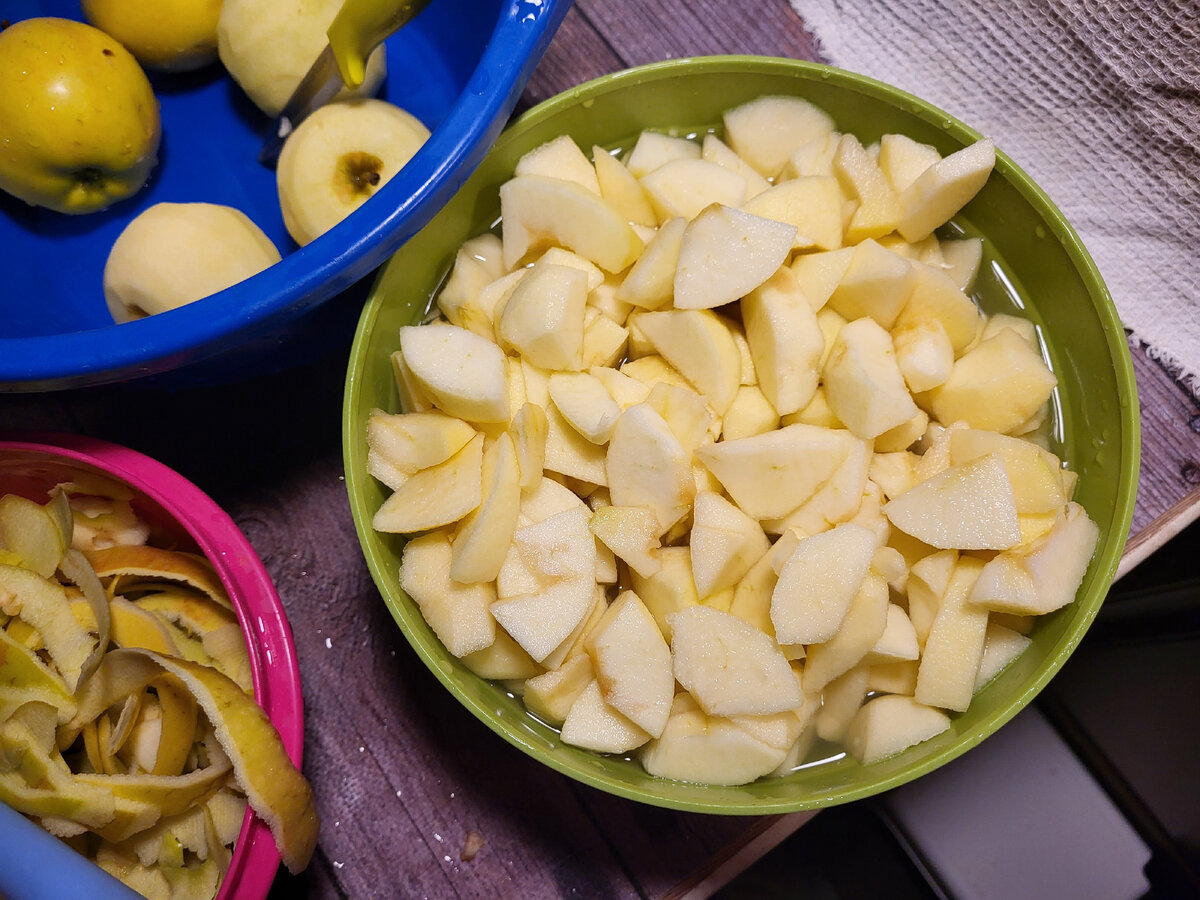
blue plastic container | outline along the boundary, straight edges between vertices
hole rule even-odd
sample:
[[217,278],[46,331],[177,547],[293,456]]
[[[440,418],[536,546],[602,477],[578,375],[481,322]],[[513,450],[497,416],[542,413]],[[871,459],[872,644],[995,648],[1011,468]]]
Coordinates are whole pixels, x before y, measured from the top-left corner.
[[[478,164],[508,119],[528,78],[568,9],[571,0],[436,0],[387,42],[388,76],[380,96],[409,110],[429,126],[433,136],[404,169],[344,222],[303,248],[297,248],[282,223],[273,171],[257,163],[257,153],[271,124],[217,63],[196,73],[150,75],[162,108],[163,141],[150,183],[134,197],[92,215],[68,216],[33,207],[0,192],[0,391],[34,391],[79,387],[153,376],[156,383],[178,386],[234,380],[304,362],[342,340],[349,345],[363,292],[336,297],[370,273],[439,211]],[[103,300],[102,273],[109,249],[127,222],[144,208],[161,201],[226,203],[242,210],[266,232],[283,254],[283,260],[255,277],[188,306],[131,323],[114,325]],[[81,18],[79,3],[65,0],[13,0],[4,4],[4,18],[14,21],[42,14]]]

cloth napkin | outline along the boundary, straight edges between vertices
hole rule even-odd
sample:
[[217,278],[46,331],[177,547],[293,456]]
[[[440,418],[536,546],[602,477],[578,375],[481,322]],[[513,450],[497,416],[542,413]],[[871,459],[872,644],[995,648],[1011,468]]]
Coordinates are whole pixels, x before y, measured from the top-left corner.
[[831,64],[893,84],[940,107],[990,138],[1044,188],[1080,235],[1104,277],[1124,324],[1140,342],[1195,394],[1200,394],[1200,2],[1187,0],[790,0]]

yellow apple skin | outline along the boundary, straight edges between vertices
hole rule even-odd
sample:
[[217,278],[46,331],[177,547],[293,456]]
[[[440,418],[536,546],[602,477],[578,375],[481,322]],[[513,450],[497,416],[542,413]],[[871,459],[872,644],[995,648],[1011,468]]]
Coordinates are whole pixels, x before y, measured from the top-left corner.
[[1,189],[33,205],[71,214],[93,213],[136,193],[144,184],[156,162],[161,133],[159,107],[151,87],[136,59],[113,37],[84,23],[49,16],[18,21],[0,33],[0,185]]
[[188,71],[200,68],[217,59],[217,24],[223,0],[82,0],[82,10],[87,21],[117,39],[147,68],[166,71]]

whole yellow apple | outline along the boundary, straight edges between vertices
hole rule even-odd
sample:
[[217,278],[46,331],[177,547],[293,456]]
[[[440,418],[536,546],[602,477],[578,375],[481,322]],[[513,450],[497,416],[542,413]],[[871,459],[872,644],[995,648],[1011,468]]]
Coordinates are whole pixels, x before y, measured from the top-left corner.
[[22,20],[0,32],[0,174],[0,188],[29,203],[65,213],[80,214],[100,210],[139,191],[157,161],[161,130],[158,104],[151,87],[136,59],[113,37],[83,22],[51,17]]
[[221,0],[82,0],[82,11],[89,22],[118,40],[147,68],[168,71],[189,71],[208,64],[217,59],[217,23],[222,4]]

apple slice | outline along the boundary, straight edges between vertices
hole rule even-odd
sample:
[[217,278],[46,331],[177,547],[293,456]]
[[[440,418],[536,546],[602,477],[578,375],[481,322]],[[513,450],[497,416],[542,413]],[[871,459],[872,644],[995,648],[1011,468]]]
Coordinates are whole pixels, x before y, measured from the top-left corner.
[[603,753],[625,753],[642,745],[650,739],[650,735],[610,705],[604,701],[598,682],[593,680],[578,696],[567,715],[560,733],[564,743]]
[[731,332],[717,315],[706,309],[685,309],[644,313],[638,317],[638,325],[659,354],[709,400],[718,415],[723,415],[731,403],[741,381],[741,358]]
[[780,416],[798,411],[809,403],[817,387],[820,373],[818,367],[824,347],[824,340],[815,313],[790,269],[782,267],[764,283],[747,294],[740,303],[746,338],[761,391]]
[[878,164],[895,192],[902,192],[931,166],[941,160],[941,155],[933,146],[921,143],[901,134],[885,134],[880,138]]
[[695,491],[691,467],[691,454],[682,445],[663,418],[646,402],[627,408],[618,419],[608,446],[605,465],[612,503],[617,506],[646,507],[654,513],[659,523],[660,533],[664,533],[689,512]]
[[749,570],[769,549],[770,545],[760,525],[719,494],[703,491],[695,496],[690,540],[693,575],[699,597],[704,598],[737,584]]
[[844,247],[836,250],[798,255],[790,267],[799,288],[814,310],[819,312],[827,303],[831,295],[845,276],[856,253],[856,247]]
[[[475,429],[461,420],[436,411],[395,414],[389,414],[377,409],[369,413],[367,425],[368,467],[372,474],[384,481],[394,490],[409,476],[421,470],[441,463],[462,449],[476,434]],[[380,476],[389,473],[401,476],[398,484]]]
[[1061,510],[1066,502],[1061,473],[1061,463],[1055,455],[1029,441],[989,431],[966,428],[953,431],[950,436],[950,462],[956,465],[995,452],[1001,455],[1014,492],[1014,499],[1018,513],[1040,513]]
[[440,322],[417,326],[402,326],[399,330],[400,349],[406,366],[418,386],[446,414],[472,422],[507,422],[510,413],[504,352],[491,341],[459,327]]
[[842,276],[828,298],[828,306],[849,321],[868,315],[886,329],[892,328],[911,295],[916,279],[911,261],[868,238],[857,245],[854,249]]
[[682,239],[674,284],[674,304],[679,309],[713,308],[733,302],[767,280],[788,258],[796,233],[794,226],[750,214],[727,206],[714,205],[705,209],[689,222]]
[[741,207],[745,212],[794,225],[797,231],[793,247],[804,249],[834,250],[842,247],[842,196],[835,178],[828,176],[803,176],[781,182],[742,203]]
[[977,693],[997,676],[1025,651],[1032,642],[1030,638],[1001,624],[989,621],[985,633],[984,650],[974,684],[973,691]]
[[658,224],[657,216],[637,179],[629,169],[602,147],[592,146],[594,170],[602,197],[630,223],[652,228]]
[[736,585],[729,612],[768,635],[774,638],[774,629],[770,615],[772,593],[777,580],[777,575],[772,563],[771,553],[767,551]]
[[997,453],[991,453],[939,473],[885,504],[883,511],[894,526],[934,547],[941,548],[1005,550],[1020,543],[1021,535],[1012,487],[1002,457]]
[[986,609],[968,601],[973,587],[984,565],[983,561],[972,557],[962,556],[958,560],[945,593],[942,598],[923,647],[914,697],[921,703],[955,711],[965,710],[970,703],[983,651],[988,618]]
[[525,681],[522,699],[528,710],[551,726],[561,726],[575,701],[595,679],[591,658],[584,652],[567,658],[559,667],[531,677]]
[[509,431],[512,438],[520,473],[520,486],[522,490],[528,490],[537,485],[543,476],[548,423],[544,408],[528,402],[521,406],[510,422]]
[[856,244],[865,239],[881,237],[895,230],[902,211],[897,195],[876,162],[854,134],[843,134],[833,157],[832,164],[833,172],[846,195],[859,202],[845,229],[845,243]]
[[937,320],[929,320],[893,329],[892,338],[898,366],[910,391],[918,393],[930,390],[942,384],[948,379],[954,364],[954,348],[942,323]]
[[848,454],[832,475],[811,497],[795,510],[781,518],[764,520],[760,523],[768,534],[777,533],[781,534],[791,529],[798,529],[807,534],[817,534],[853,518],[862,510],[864,497],[868,487],[868,475],[872,454],[870,442],[855,439],[851,444]]
[[745,198],[746,182],[742,176],[713,162],[700,159],[674,159],[641,176],[639,180],[661,223],[678,216],[690,221],[710,204],[716,203],[732,207],[739,207]]
[[458,453],[439,465],[424,469],[409,478],[377,510],[371,522],[376,531],[409,534],[444,526],[457,521],[478,507],[482,499],[483,435],[478,433]]
[[702,784],[733,785],[748,783],[773,771],[786,758],[787,752],[762,741],[727,718],[707,716],[686,692],[675,696],[668,722],[661,737],[646,743],[639,755],[642,765],[649,774],[659,777]]
[[505,432],[484,451],[482,461],[482,499],[480,504],[463,519],[453,539],[453,556],[449,575],[453,580],[463,583],[489,582],[495,580],[502,565],[516,527],[520,508],[520,471],[513,440]]
[[668,615],[672,633],[671,646],[675,677],[708,715],[764,715],[791,709],[802,705],[804,698],[785,656],[770,637],[732,614],[703,606],[693,606]]
[[667,722],[674,693],[675,683],[671,661],[671,652],[654,619],[641,600],[633,591],[623,591],[609,607],[585,641],[585,649],[590,656],[603,700],[653,737],[660,736]]
[[873,698],[861,708],[850,723],[845,736],[846,750],[863,765],[869,765],[898,754],[904,750],[930,739],[950,729],[951,720],[945,713],[922,704],[910,697],[897,695],[890,695]]
[[665,638],[670,642],[672,635],[670,621],[670,614],[701,604],[692,574],[690,549],[687,545],[663,547],[653,553],[659,564],[657,569],[649,576],[641,576],[635,570],[630,573],[633,588],[651,613]]
[[771,183],[747,162],[735,153],[732,149],[713,133],[710,132],[704,135],[701,146],[701,158],[717,164],[742,176],[745,180],[746,187],[745,196],[747,200],[771,188]]
[[982,238],[963,238],[961,239],[948,240],[940,242],[940,248],[946,273],[961,290],[970,292],[982,262]]
[[947,156],[927,169],[899,195],[900,216],[895,226],[903,238],[911,242],[923,239],[951,218],[976,195],[986,182],[995,164],[994,144],[991,140],[983,139]]
[[513,172],[516,176],[537,175],[575,182],[595,194],[601,194],[600,186],[593,166],[576,143],[567,135],[561,135],[525,153],[518,161]]
[[449,277],[437,297],[437,305],[442,314],[450,323],[484,336],[490,336],[492,332],[492,317],[479,306],[478,299],[483,288],[503,276],[502,246],[499,238],[492,234],[484,234],[468,240],[457,251],[454,264]]
[[645,400],[648,405],[661,415],[686,451],[692,451],[701,444],[712,440],[715,427],[719,427],[711,407],[702,396],[690,388],[664,382],[653,386]]
[[450,577],[453,550],[446,532],[435,531],[410,540],[402,552],[400,571],[400,588],[416,602],[423,616],[447,650],[459,658],[488,647],[495,640],[495,621],[488,609],[495,599],[495,588],[490,582],[463,584]]
[[721,420],[721,437],[725,440],[735,440],[769,432],[777,429],[780,424],[780,416],[758,385],[749,385],[743,384],[738,390],[733,402]]
[[602,382],[593,376],[583,372],[556,372],[549,377],[549,390],[550,396],[560,414],[582,437],[595,444],[604,444],[608,442],[617,419],[622,412]]
[[866,700],[870,674],[870,667],[862,663],[830,682],[822,692],[820,709],[816,714],[814,722],[817,736],[826,741],[841,742],[853,718]]
[[550,370],[580,370],[582,366],[584,315],[588,290],[586,274],[573,267],[541,263],[535,265],[513,290],[497,322],[496,331],[500,344],[515,350],[532,364]]
[[615,293],[617,299],[650,310],[657,309],[668,304],[673,298],[675,274],[687,220],[681,217],[666,220],[647,244],[642,254],[625,275]]
[[802,504],[833,475],[849,453],[854,441],[852,434],[803,424],[793,424],[770,433],[700,447],[695,454],[719,480],[738,506],[754,519],[768,519],[785,515]]
[[856,437],[865,440],[876,438],[916,417],[920,411],[912,399],[899,368],[889,334],[872,318],[860,318],[848,323],[839,331],[823,367],[823,380],[827,398],[832,411]]
[[807,644],[828,641],[837,633],[866,577],[877,545],[875,533],[860,526],[845,523],[831,530],[800,540],[781,567],[771,600],[771,617],[776,638],[781,644]]
[[652,552],[660,548],[658,519],[651,510],[640,507],[623,507],[606,505],[595,509],[589,526],[595,536],[639,576],[647,578],[655,574],[662,565],[661,559]]
[[545,470],[595,485],[607,484],[605,448],[588,440],[569,424],[555,406],[551,406],[546,410],[547,426],[544,461]]
[[650,172],[675,159],[695,159],[700,157],[700,147],[692,141],[686,139],[644,129],[639,135],[633,147],[623,162],[629,172],[639,179]]
[[852,601],[840,627],[831,639],[822,643],[809,645],[803,671],[803,686],[805,694],[817,694],[830,682],[860,663],[882,635],[886,625],[889,596],[889,589],[885,579],[873,572],[868,572]]
[[802,98],[787,96],[763,96],[725,111],[723,118],[727,140],[734,151],[764,177],[773,178],[779,174],[797,147],[811,140],[825,137],[834,131],[834,122],[826,112],[814,104]]
[[511,270],[530,253],[551,245],[558,245],[571,250],[608,272],[618,272],[630,265],[642,251],[643,242],[622,216],[599,196],[573,182],[537,175],[524,175],[507,180],[500,188],[504,259],[505,267]]
[[894,602],[888,605],[886,626],[882,635],[863,660],[864,665],[872,666],[882,663],[917,660],[921,651],[914,628],[905,610]]

